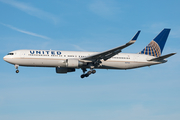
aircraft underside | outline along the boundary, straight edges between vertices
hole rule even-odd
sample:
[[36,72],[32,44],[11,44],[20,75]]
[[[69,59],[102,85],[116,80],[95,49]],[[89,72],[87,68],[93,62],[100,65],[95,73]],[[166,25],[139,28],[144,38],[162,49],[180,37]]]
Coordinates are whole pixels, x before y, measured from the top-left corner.
[[[40,59],[39,61],[36,59],[27,59],[23,58],[23,60],[21,59],[15,59],[16,61],[15,68],[17,69],[16,72],[17,73],[19,73],[18,67],[20,66],[37,67],[56,67],[56,73],[62,73],[60,74],[71,72],[75,72],[75,69],[82,69],[83,73],[81,76],[81,78],[87,77],[92,74],[95,74],[96,72],[95,68],[96,69],[112,69],[123,70],[136,68],[140,67],[149,66],[157,64],[160,64],[160,62],[146,62],[138,61],[140,62],[131,61],[127,62],[123,61],[115,61],[117,62],[111,61],[102,61],[101,64],[95,65],[90,64],[79,66],[73,67],[69,67],[66,62],[65,64],[63,61],[65,60],[52,60],[54,61],[44,60]],[[89,71],[86,69],[90,69]]]

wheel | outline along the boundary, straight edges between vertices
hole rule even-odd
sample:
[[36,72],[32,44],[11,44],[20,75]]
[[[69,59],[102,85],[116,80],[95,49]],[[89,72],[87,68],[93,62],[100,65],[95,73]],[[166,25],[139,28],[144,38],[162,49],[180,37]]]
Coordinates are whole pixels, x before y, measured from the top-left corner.
[[93,69],[92,74],[95,74],[96,72],[96,70],[94,70]]
[[86,76],[83,74],[82,73],[81,78],[84,78]]
[[91,71],[89,71],[85,74],[89,75],[93,72]]
[[85,74],[85,77],[88,77],[89,75],[90,74]]
[[19,70],[16,70],[16,73],[19,73]]

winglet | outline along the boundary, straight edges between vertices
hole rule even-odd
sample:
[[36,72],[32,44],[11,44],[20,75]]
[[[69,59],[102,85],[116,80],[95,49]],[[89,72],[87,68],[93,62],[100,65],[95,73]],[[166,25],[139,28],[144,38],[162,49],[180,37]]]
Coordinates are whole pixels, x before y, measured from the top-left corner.
[[139,30],[131,40],[132,41],[136,41],[141,31]]
[[139,30],[129,42],[125,44],[130,44],[130,45],[136,42],[137,39],[141,31]]

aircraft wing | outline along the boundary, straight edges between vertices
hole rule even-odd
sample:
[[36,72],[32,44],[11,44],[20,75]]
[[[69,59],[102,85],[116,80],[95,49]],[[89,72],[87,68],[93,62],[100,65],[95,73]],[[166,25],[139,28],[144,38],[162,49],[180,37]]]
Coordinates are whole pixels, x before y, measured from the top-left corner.
[[140,33],[140,31],[138,31],[132,39],[127,43],[126,44],[112,49],[102,52],[92,55],[86,57],[81,59],[81,60],[90,61],[94,61],[103,59],[105,61],[109,59],[115,55],[121,52],[121,50],[127,47],[136,42],[137,39]]

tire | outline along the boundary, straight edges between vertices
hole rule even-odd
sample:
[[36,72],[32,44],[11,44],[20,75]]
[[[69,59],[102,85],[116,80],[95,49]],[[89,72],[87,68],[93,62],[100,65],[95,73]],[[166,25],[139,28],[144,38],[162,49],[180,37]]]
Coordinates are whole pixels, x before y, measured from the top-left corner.
[[16,73],[19,73],[19,70],[16,70]]

